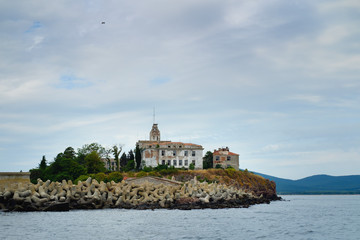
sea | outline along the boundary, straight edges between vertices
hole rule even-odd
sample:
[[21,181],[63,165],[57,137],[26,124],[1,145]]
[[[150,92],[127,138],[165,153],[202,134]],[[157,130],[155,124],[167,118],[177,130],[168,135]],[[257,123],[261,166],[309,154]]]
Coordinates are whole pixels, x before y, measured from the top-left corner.
[[63,239],[67,240],[78,239],[207,239],[307,239],[342,239],[347,240],[360,239],[360,195],[284,195],[282,201],[275,201],[268,204],[255,205],[248,208],[189,210],[133,210],[115,209],[93,210],[77,210],[66,212],[0,212],[0,239]]

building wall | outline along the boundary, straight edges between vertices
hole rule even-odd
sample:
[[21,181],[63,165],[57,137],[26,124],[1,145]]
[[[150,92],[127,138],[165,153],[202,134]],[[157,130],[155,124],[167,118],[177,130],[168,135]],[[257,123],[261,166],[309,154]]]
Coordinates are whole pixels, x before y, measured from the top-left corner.
[[158,128],[158,124],[154,123],[150,132],[150,140],[141,140],[136,143],[142,151],[142,163],[147,166],[156,167],[160,164],[165,164],[179,168],[183,167],[188,168],[192,162],[195,164],[195,169],[203,169],[203,147],[199,145],[188,143],[165,141],[160,141],[160,132]]
[[30,183],[30,173],[28,172],[0,172],[0,187],[3,186],[14,183]]
[[152,167],[157,167],[158,165],[158,155],[159,150],[157,149],[151,149],[147,148],[149,149],[144,149],[142,152],[142,161],[144,161],[145,165],[145,166]]
[[104,166],[107,170],[112,171],[116,171],[117,166],[116,163],[115,159],[113,158],[110,159],[110,164],[108,160],[109,159],[102,158],[101,160],[104,164]]
[[213,157],[213,165],[215,168],[217,164],[219,164],[223,167],[221,168],[226,168],[230,166],[238,170],[239,168],[239,155],[234,155],[220,154],[218,155],[214,154]]
[[196,169],[202,169],[203,167],[203,159],[202,161],[203,150],[201,149],[187,148],[180,149],[182,150],[172,148],[168,149],[159,149],[159,164],[166,164],[171,166],[175,166],[177,168],[181,168],[183,167],[188,168],[191,163],[194,163]]
[[160,164],[165,164],[179,168],[183,167],[188,168],[191,163],[194,163],[196,169],[203,169],[203,163],[202,159],[203,155],[203,148],[198,145],[188,145],[180,143],[165,142],[165,144],[153,144],[149,142],[140,144],[138,145],[143,149],[142,154],[142,160],[146,166],[156,167]]

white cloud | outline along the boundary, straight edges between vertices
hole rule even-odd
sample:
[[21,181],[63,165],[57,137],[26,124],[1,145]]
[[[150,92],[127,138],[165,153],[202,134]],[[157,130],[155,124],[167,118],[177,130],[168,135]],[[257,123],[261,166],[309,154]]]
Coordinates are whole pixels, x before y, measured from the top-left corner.
[[[172,140],[193,141],[202,145],[208,150],[226,145],[242,156],[241,165],[251,169],[263,169],[265,173],[279,173],[271,166],[280,166],[284,155],[294,153],[332,150],[339,145],[353,147],[358,143],[359,132],[356,124],[358,120],[359,92],[358,18],[349,12],[348,6],[356,7],[356,1],[324,2],[320,4],[312,2],[266,1],[180,1],[171,3],[161,0],[143,2],[57,2],[49,5],[42,2],[20,4],[14,1],[0,2],[0,51],[2,55],[0,62],[0,121],[2,148],[1,164],[9,170],[19,170],[13,163],[3,159],[12,159],[17,163],[29,158],[28,169],[36,166],[42,155],[53,156],[70,145],[76,147],[95,141],[105,145],[116,142],[123,143],[129,148],[133,148],[136,140],[148,136],[152,121],[152,107],[156,106],[158,119],[163,136]],[[295,174],[297,169],[291,167],[299,158],[292,156],[289,164],[280,169]],[[331,4],[341,4],[341,15]],[[352,157],[339,151],[336,156]],[[337,137],[341,143],[332,140]]]
[[265,148],[264,146],[262,150],[266,152],[269,151],[276,151],[282,148],[282,145],[280,144],[268,144],[270,145],[266,145]]
[[322,102],[324,100],[322,96],[314,95],[293,95],[295,96],[291,96],[287,99],[291,100],[295,100],[304,101],[310,103],[316,104]]
[[346,28],[349,28],[345,25],[333,25],[335,26],[331,26],[324,30],[318,38],[317,40],[319,44],[329,45],[337,43],[344,39],[346,37],[350,35],[352,33]]
[[359,1],[355,0],[343,0],[339,1],[325,1],[321,3],[321,2],[317,4],[318,6],[319,11],[324,12],[338,12],[339,10],[346,9],[358,9],[360,8],[360,4]]
[[27,48],[28,51],[32,51],[35,48],[39,47],[39,46],[43,41],[46,38],[43,36],[36,36],[33,38],[33,42],[31,46]]

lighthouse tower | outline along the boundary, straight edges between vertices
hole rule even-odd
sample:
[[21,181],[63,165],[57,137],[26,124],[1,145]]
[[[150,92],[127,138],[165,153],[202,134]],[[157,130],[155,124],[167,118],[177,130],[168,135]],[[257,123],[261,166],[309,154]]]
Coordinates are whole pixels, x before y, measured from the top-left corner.
[[153,141],[160,142],[160,132],[158,128],[158,124],[156,124],[154,123],[150,132],[150,141]]

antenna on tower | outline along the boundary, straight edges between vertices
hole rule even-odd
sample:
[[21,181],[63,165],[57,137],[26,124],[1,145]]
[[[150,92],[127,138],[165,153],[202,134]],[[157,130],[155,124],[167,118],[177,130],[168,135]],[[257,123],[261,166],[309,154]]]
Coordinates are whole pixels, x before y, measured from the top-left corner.
[[153,107],[153,124],[155,124],[155,107]]

